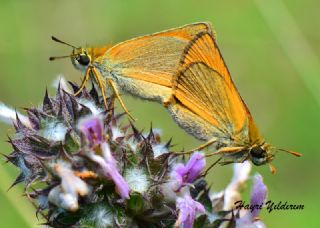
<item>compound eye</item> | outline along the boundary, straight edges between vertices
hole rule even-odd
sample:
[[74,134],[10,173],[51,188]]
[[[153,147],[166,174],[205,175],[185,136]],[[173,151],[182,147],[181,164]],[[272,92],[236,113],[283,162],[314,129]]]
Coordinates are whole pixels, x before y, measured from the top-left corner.
[[267,152],[263,149],[260,147],[256,147],[252,148],[250,152],[252,161],[255,165],[259,165],[258,166],[266,163],[267,161]]
[[87,55],[83,54],[80,54],[77,59],[77,60],[79,63],[80,64],[84,66],[86,66],[90,63],[90,59]]
[[264,150],[260,147],[256,147],[252,148],[250,152],[251,154],[251,156],[259,158],[265,157],[265,152],[266,154],[265,150]]

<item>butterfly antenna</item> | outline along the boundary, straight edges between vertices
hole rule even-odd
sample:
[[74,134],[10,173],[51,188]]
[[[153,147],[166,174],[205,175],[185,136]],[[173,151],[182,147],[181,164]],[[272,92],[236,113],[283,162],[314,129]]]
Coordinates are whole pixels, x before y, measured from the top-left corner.
[[51,36],[52,40],[59,43],[69,46],[75,49],[78,48],[74,46],[59,39],[53,36]]
[[[77,49],[77,47],[75,47],[75,46],[65,42],[53,36],[51,36],[52,40],[59,43],[72,47],[73,49]],[[62,56],[50,57],[49,60],[52,61],[57,59],[61,59],[71,57],[74,55],[68,55],[66,56]]]
[[66,56],[60,56],[50,57],[49,60],[52,61],[57,59],[61,59],[70,57],[70,55]]
[[276,166],[274,166],[270,163],[268,163],[270,171],[272,174],[275,174],[277,170],[275,167]]
[[301,157],[302,155],[303,154],[294,151],[282,149],[280,148],[279,148],[276,150],[282,151],[288,153],[297,157]]

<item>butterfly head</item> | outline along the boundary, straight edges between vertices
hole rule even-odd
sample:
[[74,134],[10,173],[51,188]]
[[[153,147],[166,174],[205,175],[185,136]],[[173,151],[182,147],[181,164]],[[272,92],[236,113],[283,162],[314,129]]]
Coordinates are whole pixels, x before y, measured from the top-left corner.
[[73,49],[71,54],[70,55],[54,57],[50,57],[50,60],[54,60],[59,59],[66,58],[70,57],[72,62],[76,69],[80,70],[81,71],[85,71],[91,62],[92,60],[92,58],[89,51],[89,48],[76,47],[76,46],[70,44],[60,40],[57,38],[52,36],[52,40],[59,43],[66,45],[72,48]]
[[270,162],[274,159],[274,149],[270,147],[270,145],[266,143],[261,144],[263,145],[256,145],[252,147],[249,151],[249,155],[253,164],[257,165],[258,166],[263,165]]
[[75,48],[77,49],[73,49],[73,51],[71,55],[70,56],[72,63],[76,69],[80,70],[81,71],[85,71],[91,62],[92,59],[91,56],[86,49],[82,48]]
[[282,151],[298,157],[303,156],[299,153],[294,151],[276,148],[275,147],[271,147],[269,144],[265,143],[261,144],[263,145],[256,145],[252,147],[249,151],[249,155],[252,162],[254,164],[258,166],[266,164],[269,164],[270,169],[272,173],[276,173],[276,169],[271,163],[273,160],[277,151]]

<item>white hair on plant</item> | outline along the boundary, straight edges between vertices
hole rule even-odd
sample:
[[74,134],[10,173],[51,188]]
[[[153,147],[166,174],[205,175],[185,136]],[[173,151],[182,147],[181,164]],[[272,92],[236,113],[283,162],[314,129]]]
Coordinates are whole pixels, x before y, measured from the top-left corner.
[[93,115],[98,115],[102,113],[103,111],[102,109],[97,106],[94,102],[87,99],[78,99],[78,103],[79,103],[87,107],[88,108],[89,108]]
[[[152,128],[152,131],[155,136],[162,136],[162,131],[163,133],[162,129],[158,128]],[[149,133],[150,132],[146,133],[143,133],[143,135],[146,139],[148,137]]]
[[40,130],[39,134],[43,137],[49,140],[58,141],[63,141],[67,132],[68,129],[67,128],[64,124],[56,120],[48,120],[41,123],[43,124],[43,128]]
[[158,128],[153,128],[152,130],[155,135],[157,135],[161,136],[162,134],[162,129]]
[[137,147],[138,147],[138,143],[135,141],[134,137],[131,137],[127,142],[131,150],[136,153]]
[[[95,103],[87,99],[81,98],[83,99],[77,99],[78,103],[83,105],[87,107],[91,110],[92,114],[97,115],[104,111],[102,110],[104,109],[99,108]],[[65,91],[71,94],[73,94],[73,91],[71,91],[69,86],[67,82],[62,74],[59,74],[53,82],[53,84],[52,82],[53,87],[57,88],[60,86]]]
[[48,167],[52,170],[55,172],[58,172],[53,170],[57,169],[58,166],[59,168],[59,170],[68,170],[66,173],[69,173],[69,170],[71,170],[72,167],[70,163],[65,160],[61,159],[57,159],[59,160],[53,160],[49,161],[47,165],[48,165]]
[[17,112],[13,109],[5,105],[4,103],[0,102],[0,120],[4,122],[5,123],[9,124],[16,123],[17,120],[16,117],[17,114],[20,120],[25,126],[30,127],[31,127],[31,124],[28,118],[25,116]]
[[52,85],[54,88],[58,88],[60,84],[60,87],[65,91],[71,94],[73,94],[73,93],[70,89],[67,82],[62,74],[59,74],[53,82]]
[[109,227],[113,227],[114,225],[114,221],[113,216],[114,218],[112,211],[104,205],[100,205],[96,207],[95,207],[90,214],[90,216],[88,216],[90,222],[92,222],[95,226],[93,227],[102,228]]
[[117,138],[122,137],[124,136],[123,132],[119,129],[121,128],[115,127],[113,127],[111,128],[112,132],[112,140],[116,140]]
[[143,193],[147,191],[149,187],[150,184],[145,170],[141,168],[128,168],[125,173],[124,178],[128,184],[131,190],[136,192]]
[[156,158],[163,154],[168,153],[169,153],[169,151],[167,147],[163,144],[153,144],[152,147],[153,152],[154,156],[154,158]]

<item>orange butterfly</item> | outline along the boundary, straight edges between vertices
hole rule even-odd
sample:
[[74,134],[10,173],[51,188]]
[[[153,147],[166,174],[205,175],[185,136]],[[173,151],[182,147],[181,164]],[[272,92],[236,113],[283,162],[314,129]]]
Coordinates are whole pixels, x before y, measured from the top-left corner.
[[74,94],[77,95],[81,92],[89,78],[99,86],[105,104],[106,106],[106,92],[111,90],[118,100],[125,111],[131,117],[121,98],[119,90],[138,97],[163,103],[171,96],[172,86],[172,78],[178,69],[180,57],[188,43],[200,32],[205,32],[212,34],[211,27],[206,23],[196,23],[181,27],[132,39],[118,44],[114,46],[109,45],[99,48],[79,48],[52,37],[53,40],[67,45],[73,48],[72,54],[68,56],[51,57],[50,60],[70,57],[74,66],[84,74],[84,78],[80,87],[79,91]]
[[[203,31],[198,34],[189,44],[185,49],[180,62],[180,67],[179,71],[173,79],[173,93],[166,104],[169,111],[177,123],[190,134],[199,139],[207,142],[194,150],[200,150],[212,144],[216,147],[217,151],[209,155],[220,154],[225,159],[224,163],[239,162],[249,159],[256,165],[261,165],[273,161],[275,149],[265,142],[252,118],[249,110],[237,90],[233,82],[227,67],[222,57],[214,38],[211,33]],[[299,153],[287,150],[279,149],[299,157]]]
[[[247,107],[238,92],[216,44],[210,25],[206,23],[196,23],[173,29],[132,39],[113,46],[109,45],[99,48],[78,48],[53,37],[54,40],[72,47],[73,51],[71,55],[58,57],[51,57],[50,60],[71,57],[73,65],[85,75],[79,90],[75,95],[79,94],[89,79],[99,86],[105,104],[106,106],[106,92],[113,92],[125,111],[130,115],[121,98],[119,90],[138,97],[162,103],[168,110],[179,126],[195,137],[207,142],[196,149],[200,150],[212,144],[219,150],[211,154],[222,154],[225,159],[225,163],[232,162],[241,162],[250,158],[254,164],[261,165],[270,162],[274,157],[275,148],[266,143],[259,132]],[[278,148],[299,157],[299,153]]]

